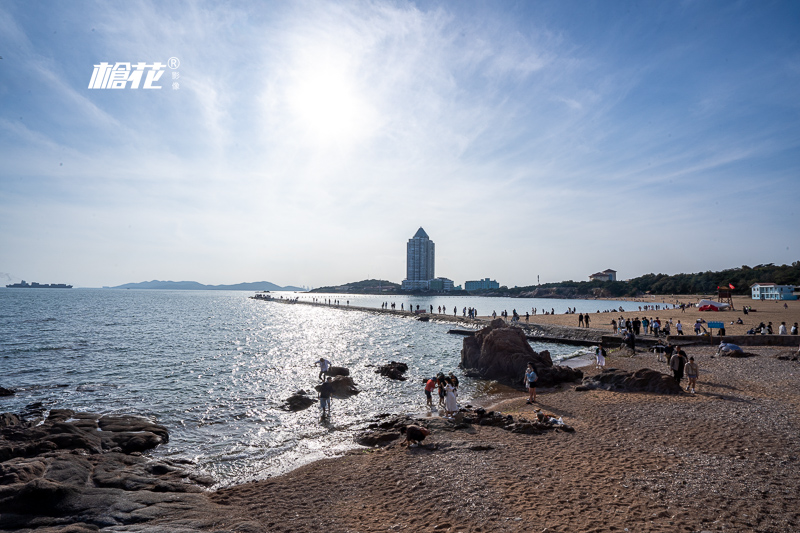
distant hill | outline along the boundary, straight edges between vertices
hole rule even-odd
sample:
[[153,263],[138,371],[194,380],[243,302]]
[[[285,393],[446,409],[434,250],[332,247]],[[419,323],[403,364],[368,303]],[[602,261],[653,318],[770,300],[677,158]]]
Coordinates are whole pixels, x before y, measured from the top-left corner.
[[400,289],[400,285],[386,280],[377,280],[372,279],[355,282],[353,282],[338,286],[319,287],[308,292],[323,293],[338,293],[361,294],[370,294],[397,293]]
[[305,289],[299,287],[289,286],[282,287],[267,281],[250,282],[228,285],[207,285],[192,281],[164,281],[155,280],[136,283],[129,283],[113,287],[105,287],[103,288],[124,289],[184,290],[233,290],[256,291],[305,291]]

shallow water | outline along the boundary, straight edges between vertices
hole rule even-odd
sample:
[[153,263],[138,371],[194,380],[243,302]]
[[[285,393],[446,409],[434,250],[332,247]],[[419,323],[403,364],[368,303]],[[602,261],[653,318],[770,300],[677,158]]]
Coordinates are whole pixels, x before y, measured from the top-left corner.
[[[154,454],[192,459],[223,486],[281,473],[306,463],[353,447],[352,434],[375,414],[389,412],[421,412],[424,406],[421,380],[440,371],[454,371],[461,381],[460,403],[484,394],[489,384],[463,377],[458,370],[462,337],[447,334],[453,323],[424,322],[374,313],[252,300],[248,291],[162,291],[90,289],[56,290],[0,289],[0,386],[17,390],[17,395],[0,399],[0,411],[18,412],[34,402],[42,402],[45,407],[143,415],[169,427],[170,443],[157,449]],[[313,390],[319,370],[312,364],[322,356],[348,368],[362,393],[348,400],[334,400],[330,420],[321,422],[316,405],[298,414],[279,409],[283,400],[298,389]],[[409,364],[408,381],[396,382],[375,374],[374,367],[395,359]],[[576,353],[575,347],[535,343],[534,350],[550,349],[555,359]],[[351,305],[380,304],[380,297],[355,303]],[[483,304],[501,303],[481,298]]]

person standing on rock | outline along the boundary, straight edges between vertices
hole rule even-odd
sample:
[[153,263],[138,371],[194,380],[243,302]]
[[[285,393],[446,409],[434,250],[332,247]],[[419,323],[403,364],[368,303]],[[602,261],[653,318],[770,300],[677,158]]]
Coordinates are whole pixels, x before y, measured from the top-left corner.
[[536,400],[536,381],[539,379],[534,369],[533,363],[528,363],[527,368],[525,374],[525,384],[529,391],[529,397],[525,404],[533,404]]
[[329,416],[330,412],[331,400],[333,389],[332,377],[331,379],[330,375],[320,386],[319,396],[320,406],[322,413],[323,417]]
[[320,371],[317,379],[324,380],[323,374],[329,370],[331,366],[331,362],[323,357],[321,357],[314,365],[320,365]]

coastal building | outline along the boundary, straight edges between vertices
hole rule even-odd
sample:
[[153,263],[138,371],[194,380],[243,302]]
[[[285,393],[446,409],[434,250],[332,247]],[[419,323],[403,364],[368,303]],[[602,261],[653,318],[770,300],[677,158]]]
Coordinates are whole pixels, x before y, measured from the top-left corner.
[[430,239],[424,229],[420,227],[414,236],[407,242],[407,276],[403,281],[401,287],[404,290],[428,290],[430,287],[430,281],[435,279],[435,244]]
[[447,292],[454,290],[454,282],[447,278],[442,277],[438,277],[429,281],[429,289],[434,291]]
[[774,283],[756,283],[751,286],[751,296],[753,300],[795,300],[799,297],[794,293],[796,287],[792,285],[778,285]]
[[589,281],[616,281],[617,279],[616,274],[618,273],[614,270],[610,269],[603,270],[605,271],[595,273],[589,276]]
[[499,283],[494,280],[490,280],[490,278],[485,278],[477,281],[465,281],[464,287],[466,291],[472,291],[486,289],[499,289]]

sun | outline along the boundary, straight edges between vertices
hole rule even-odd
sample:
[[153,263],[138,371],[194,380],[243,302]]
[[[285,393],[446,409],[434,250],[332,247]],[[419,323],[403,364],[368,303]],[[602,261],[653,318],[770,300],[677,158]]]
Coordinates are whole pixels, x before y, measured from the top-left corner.
[[376,127],[374,110],[360,85],[356,71],[346,56],[329,52],[314,57],[295,70],[287,90],[288,107],[297,125],[304,135],[317,143],[325,145],[334,144],[338,146],[356,143],[371,135]]

